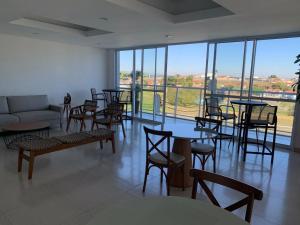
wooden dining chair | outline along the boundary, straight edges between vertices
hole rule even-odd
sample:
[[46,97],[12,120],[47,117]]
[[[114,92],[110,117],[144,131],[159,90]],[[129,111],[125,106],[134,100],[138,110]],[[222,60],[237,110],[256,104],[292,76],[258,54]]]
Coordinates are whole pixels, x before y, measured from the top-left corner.
[[78,121],[80,121],[81,126],[80,127],[80,131],[81,131],[86,127],[85,122],[85,120],[92,119],[93,119],[97,108],[97,101],[89,100],[85,100],[84,104],[71,108],[69,115],[68,120],[66,131],[68,131],[70,126],[71,120]]
[[[160,169],[160,178],[162,183],[164,175],[166,179],[167,193],[168,197],[170,194],[170,182],[173,178],[175,173],[169,173],[169,169],[175,169],[173,170],[181,169],[183,174],[184,172],[185,157],[181,155],[171,152],[170,147],[170,140],[172,136],[172,131],[159,131],[150,129],[144,126],[144,130],[146,137],[146,164],[144,181],[143,188],[143,192],[145,192],[147,180],[147,177],[151,168],[156,167]],[[167,147],[163,148],[159,147],[164,144],[165,142]],[[184,180],[184,176],[182,176],[182,183],[184,184]],[[154,141],[157,137],[158,141]],[[167,168],[167,172],[163,171]],[[183,189],[184,191],[184,185],[183,185]]]
[[234,203],[224,208],[226,210],[231,212],[244,206],[246,206],[245,221],[250,223],[254,204],[254,200],[262,200],[263,196],[263,192],[260,190],[254,187],[239,181],[217,174],[201,170],[193,169],[190,172],[190,176],[194,177],[192,192],[192,199],[196,199],[197,193],[197,188],[199,183],[202,188],[211,202],[216,206],[221,207],[220,203],[217,200],[214,195],[208,187],[205,181],[207,181],[221,185],[239,192],[244,194],[247,196],[241,200]]
[[[205,168],[205,165],[208,159],[211,157],[213,161],[213,171],[216,172],[216,151],[218,136],[215,137],[211,139],[212,143],[212,144],[200,142],[192,141],[191,146],[191,150],[193,157],[193,168],[195,168],[195,162],[196,158],[198,158],[201,164],[202,170],[206,169]],[[199,117],[195,117],[196,123],[196,127],[202,128],[205,129],[210,129],[218,133],[219,132],[219,128],[222,122],[223,121],[210,118]]]
[[95,113],[95,116],[93,120],[92,129],[93,130],[95,125],[96,125],[98,129],[98,125],[102,125],[108,127],[106,128],[111,129],[113,125],[121,125],[124,138],[126,137],[126,134],[123,119],[124,108],[124,104],[122,103],[112,103],[108,105],[106,109],[101,110]]

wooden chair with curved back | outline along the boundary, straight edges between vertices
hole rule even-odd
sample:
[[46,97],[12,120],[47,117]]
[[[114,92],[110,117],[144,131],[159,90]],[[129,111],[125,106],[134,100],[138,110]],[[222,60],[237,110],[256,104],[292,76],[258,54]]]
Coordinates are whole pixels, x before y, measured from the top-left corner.
[[80,127],[80,131],[82,131],[84,127],[86,129],[85,120],[89,120],[93,119],[97,108],[97,101],[89,100],[85,100],[84,104],[71,108],[69,115],[68,120],[66,131],[68,131],[72,119],[75,121],[80,121],[81,125]]
[[224,209],[231,212],[246,205],[245,221],[250,223],[254,204],[254,200],[262,200],[263,196],[263,192],[260,190],[254,187],[239,181],[220,175],[201,170],[193,169],[190,171],[190,175],[194,178],[192,193],[192,199],[196,199],[198,183],[204,191],[211,202],[216,206],[221,207],[220,203],[217,200],[211,191],[206,184],[205,181],[207,181],[218,184],[237,191],[242,193],[247,196],[241,200],[226,207]]
[[[152,167],[156,167],[160,169],[161,173],[161,184],[163,180],[163,174],[166,179],[167,193],[168,197],[170,194],[170,182],[174,174],[170,175],[170,173],[164,171],[165,167],[168,171],[171,168],[176,170],[180,169],[184,172],[185,157],[181,155],[171,152],[170,144],[170,140],[172,136],[172,131],[163,131],[153,130],[148,128],[144,126],[144,130],[146,135],[146,164],[144,181],[143,188],[143,192],[145,192],[147,179],[149,172]],[[167,145],[163,151],[161,146],[165,141]],[[184,184],[184,176],[182,176],[182,180],[183,184]],[[157,139],[153,138],[157,136]],[[150,135],[153,137],[151,139]],[[184,187],[183,185],[183,191]]]
[[[194,141],[191,144],[191,149],[193,157],[193,168],[195,168],[195,159],[198,158],[201,164],[202,170],[206,169],[205,168],[205,165],[208,159],[211,157],[213,161],[213,171],[216,172],[216,156],[217,138],[219,137],[211,138],[212,144],[208,143],[201,143]],[[223,121],[210,118],[199,117],[195,117],[196,122],[196,126],[205,129],[210,129],[216,132],[219,132],[219,128],[222,122]]]
[[93,121],[92,128],[93,129],[95,125],[96,125],[98,129],[98,125],[106,126],[109,129],[111,129],[113,125],[121,125],[124,138],[126,137],[126,134],[123,119],[124,108],[124,104],[122,103],[112,103],[108,105],[106,109],[101,110],[95,113],[95,116]]

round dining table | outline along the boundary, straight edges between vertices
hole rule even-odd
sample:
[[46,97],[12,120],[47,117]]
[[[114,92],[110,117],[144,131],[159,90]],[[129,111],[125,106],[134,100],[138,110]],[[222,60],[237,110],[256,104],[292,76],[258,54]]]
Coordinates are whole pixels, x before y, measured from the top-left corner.
[[202,201],[179,197],[165,197],[161,198],[147,198],[136,200],[126,201],[116,205],[107,208],[101,212],[97,213],[90,221],[87,225],[155,225],[232,225],[245,225],[250,224],[235,215],[221,208],[214,206],[213,204]]
[[[175,178],[170,182],[171,186],[178,187],[188,187],[192,186],[193,180],[190,176],[189,173],[192,168],[192,164],[191,141],[194,140],[205,140],[214,138],[219,134],[213,130],[208,128],[204,128],[196,127],[196,123],[167,123],[162,126],[162,130],[167,131],[172,131],[174,140],[172,152],[185,156],[185,164],[184,173],[180,170],[175,170],[171,169],[168,171],[170,176]],[[182,183],[182,176],[184,176],[185,184]]]

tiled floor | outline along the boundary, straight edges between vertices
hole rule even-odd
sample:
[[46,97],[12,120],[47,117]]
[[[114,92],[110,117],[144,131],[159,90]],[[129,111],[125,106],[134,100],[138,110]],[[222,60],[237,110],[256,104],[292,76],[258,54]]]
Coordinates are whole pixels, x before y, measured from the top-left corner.
[[[105,143],[102,151],[97,144],[91,144],[65,151],[45,155],[37,158],[32,181],[27,181],[27,163],[25,162],[22,174],[17,174],[17,151],[6,150],[1,141],[0,148],[0,225],[84,225],[98,212],[111,205],[132,199],[155,196],[165,196],[165,186],[160,187],[159,172],[154,169],[150,174],[145,195],[142,194],[142,189],[145,161],[145,140],[142,128],[143,124],[135,122],[133,126],[128,121],[126,125],[127,138],[123,139],[121,131],[116,135],[117,145],[117,153],[112,155],[110,143]],[[224,149],[218,151],[217,172],[243,181],[262,189],[264,193],[263,201],[255,202],[253,219],[252,224],[261,225],[286,225],[299,224],[300,218],[300,178],[299,174],[300,166],[300,155],[292,152],[277,150],[274,165],[271,170],[269,157],[253,156],[248,157],[247,162],[243,163],[236,153],[236,149],[228,149],[224,143]],[[217,186],[213,189],[225,204],[237,196],[231,192]],[[174,188],[170,194],[191,197],[191,188],[183,192]],[[57,134],[63,131],[52,131]],[[207,169],[211,169],[211,164]]]

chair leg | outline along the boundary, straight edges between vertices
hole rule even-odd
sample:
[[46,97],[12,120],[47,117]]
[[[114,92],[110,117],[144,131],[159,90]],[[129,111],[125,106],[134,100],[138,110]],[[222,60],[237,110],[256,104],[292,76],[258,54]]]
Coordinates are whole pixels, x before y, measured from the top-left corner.
[[185,191],[185,178],[184,173],[185,169],[185,165],[184,163],[181,167],[182,173],[182,185],[183,183],[182,187],[182,191]]
[[215,174],[216,172],[216,152],[215,150],[212,154],[213,164],[213,170]]
[[124,138],[126,137],[126,135],[124,125],[123,120],[121,120],[122,130]]
[[115,141],[114,134],[113,132],[111,137],[112,149],[114,155],[116,151],[115,150]]
[[69,127],[71,122],[71,118],[69,117],[68,119],[66,131],[68,132],[69,131]]
[[22,164],[23,160],[24,149],[23,148],[19,148],[18,163],[18,172],[21,172],[22,168]]
[[166,180],[167,194],[167,196],[170,196],[170,185],[171,181],[170,183],[171,179],[171,178],[169,174],[169,172]]
[[81,125],[80,128],[80,133],[82,131],[84,126],[85,126],[84,123],[84,121],[82,120],[80,120]]
[[271,165],[273,165],[274,157],[275,150],[276,136],[277,128],[277,124],[274,125],[273,141],[272,146],[271,161]]
[[147,177],[149,173],[149,165],[147,161],[145,171],[144,181],[143,188],[143,192],[145,192],[147,181]]
[[266,143],[268,131],[268,127],[266,125],[264,135],[263,145],[263,148],[262,153],[264,154],[265,153]]
[[193,168],[195,168],[195,162],[196,156],[197,155],[193,154]]
[[241,141],[242,131],[242,124],[239,128],[238,142],[238,147],[237,145],[238,151],[238,155],[240,152]]
[[34,154],[31,150],[30,154],[29,163],[28,174],[28,178],[29,180],[32,179],[33,170],[34,162]]
[[233,146],[234,148],[235,142],[235,133],[236,123],[236,119],[234,116],[233,123],[233,137],[232,135]]
[[163,181],[163,168],[161,168],[160,179],[161,184]]
[[202,170],[205,170],[205,156],[203,154],[202,159],[204,161],[201,162],[202,166]]

